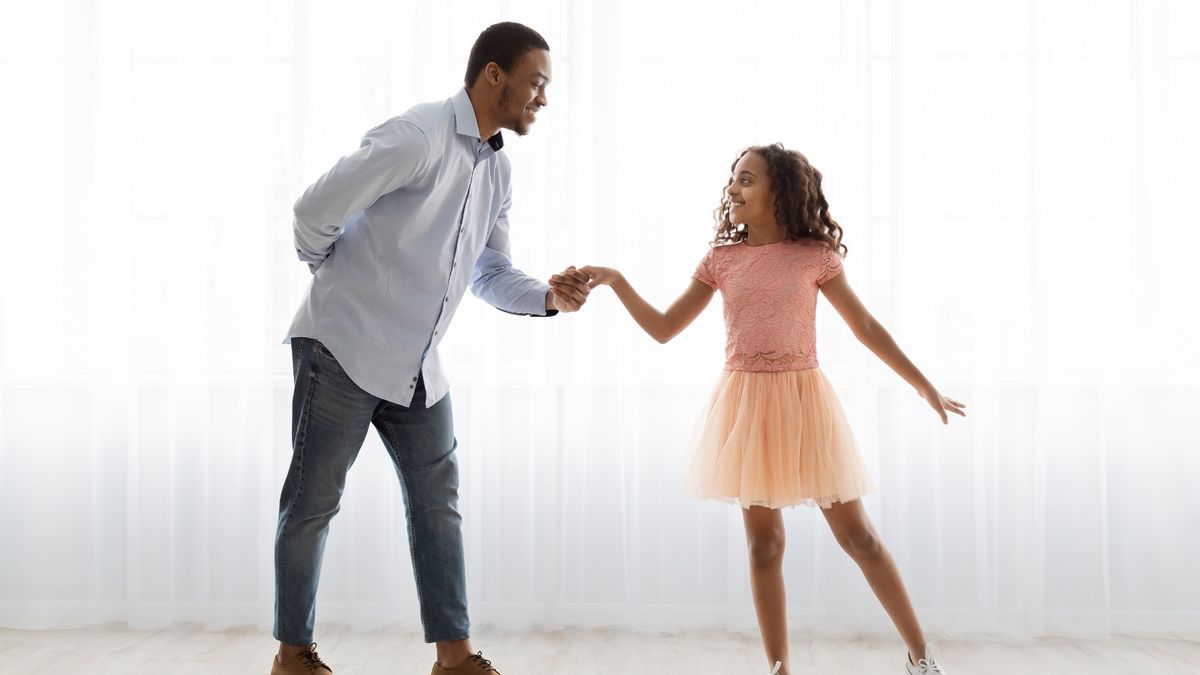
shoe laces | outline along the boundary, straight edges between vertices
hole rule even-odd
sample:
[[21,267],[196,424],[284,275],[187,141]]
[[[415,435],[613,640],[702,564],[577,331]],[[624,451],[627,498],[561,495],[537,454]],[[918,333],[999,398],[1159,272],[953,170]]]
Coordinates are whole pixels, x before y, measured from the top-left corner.
[[933,675],[945,675],[945,672],[937,662],[931,658],[925,659],[921,659],[916,663],[919,673]]
[[316,651],[316,644],[314,641],[306,651],[300,653],[299,655],[304,661],[305,668],[310,672],[315,671],[319,668],[324,668],[332,672],[331,668],[321,660]]
[[482,656],[482,651],[473,654],[468,657],[468,661],[476,663],[484,669],[484,672],[492,672],[499,675],[499,671],[495,669],[490,661]]

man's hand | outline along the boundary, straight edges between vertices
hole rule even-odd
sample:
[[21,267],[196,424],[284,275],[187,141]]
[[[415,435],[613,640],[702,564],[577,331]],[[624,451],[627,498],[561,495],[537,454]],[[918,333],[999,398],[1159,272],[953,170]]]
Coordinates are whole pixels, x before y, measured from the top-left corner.
[[584,304],[591,289],[588,283],[588,276],[572,266],[560,273],[550,277],[549,282],[551,288],[546,297],[546,309],[564,312],[575,312]]

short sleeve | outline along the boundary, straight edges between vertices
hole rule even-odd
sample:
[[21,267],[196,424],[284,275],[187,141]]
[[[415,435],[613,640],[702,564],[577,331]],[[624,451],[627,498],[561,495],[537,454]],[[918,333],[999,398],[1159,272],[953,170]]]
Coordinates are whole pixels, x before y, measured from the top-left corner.
[[841,273],[843,269],[843,265],[841,257],[838,253],[823,246],[822,251],[821,271],[817,281],[818,286],[824,284]]
[[708,286],[715,291],[718,290],[718,284],[715,276],[715,272],[713,262],[713,253],[714,249],[710,248],[698,265],[692,276],[692,278],[701,282]]

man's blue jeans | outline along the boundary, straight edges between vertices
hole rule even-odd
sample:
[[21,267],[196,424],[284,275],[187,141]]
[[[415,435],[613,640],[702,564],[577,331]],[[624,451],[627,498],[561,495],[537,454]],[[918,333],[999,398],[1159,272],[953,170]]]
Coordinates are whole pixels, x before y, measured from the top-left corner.
[[418,380],[410,408],[369,395],[350,380],[331,353],[318,341],[306,338],[292,338],[294,382],[292,436],[293,456],[282,490],[275,545],[276,599],[274,636],[283,643],[306,646],[313,641],[316,595],[325,542],[331,519],[338,512],[348,470],[352,467],[370,426],[374,424],[393,460],[401,484],[406,509],[409,543],[426,642],[466,639],[469,635],[461,519],[457,508],[458,472],[449,395],[426,409],[423,380]]

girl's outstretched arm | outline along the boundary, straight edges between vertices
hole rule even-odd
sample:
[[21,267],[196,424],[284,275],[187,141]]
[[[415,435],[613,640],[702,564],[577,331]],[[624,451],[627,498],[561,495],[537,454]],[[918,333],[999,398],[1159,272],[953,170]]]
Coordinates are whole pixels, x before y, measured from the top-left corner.
[[938,414],[944,424],[948,423],[947,413],[954,413],[965,417],[964,404],[942,396],[901,350],[889,333],[869,312],[851,288],[844,273],[836,275],[819,288],[852,330],[856,338],[908,383],[913,386]]
[[589,277],[589,285],[593,288],[600,285],[610,285],[623,305],[643,330],[660,343],[665,343],[691,324],[709,303],[714,293],[710,287],[699,281],[693,279],[688,287],[665,312],[661,312],[651,305],[637,293],[619,271],[611,268],[592,266],[585,266],[577,269]]

